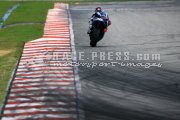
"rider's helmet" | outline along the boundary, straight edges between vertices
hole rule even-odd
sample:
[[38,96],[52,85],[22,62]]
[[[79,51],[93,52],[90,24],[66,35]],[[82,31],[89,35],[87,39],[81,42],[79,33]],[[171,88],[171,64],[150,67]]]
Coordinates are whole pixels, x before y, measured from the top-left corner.
[[97,7],[95,10],[95,14],[97,12],[102,12],[102,8],[101,7]]

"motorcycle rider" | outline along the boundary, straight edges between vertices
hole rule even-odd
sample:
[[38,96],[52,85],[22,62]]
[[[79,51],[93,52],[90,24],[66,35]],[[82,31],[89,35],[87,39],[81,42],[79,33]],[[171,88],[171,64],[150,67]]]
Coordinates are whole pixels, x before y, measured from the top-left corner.
[[96,18],[101,18],[106,19],[108,23],[107,22],[108,26],[111,25],[111,21],[110,21],[107,13],[105,11],[104,13],[104,9],[103,11],[101,7],[97,7],[95,10],[95,12],[91,17],[89,21],[89,29],[87,33],[88,34],[90,34],[92,26],[93,19]]

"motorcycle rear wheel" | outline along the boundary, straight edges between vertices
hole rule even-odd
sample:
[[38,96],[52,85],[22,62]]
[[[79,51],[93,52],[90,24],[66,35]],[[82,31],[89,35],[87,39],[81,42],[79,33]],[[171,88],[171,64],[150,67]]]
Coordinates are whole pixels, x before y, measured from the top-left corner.
[[96,47],[97,43],[96,41],[92,41],[91,39],[90,44],[91,47]]
[[92,47],[96,47],[97,43],[100,39],[99,37],[100,33],[100,30],[95,28],[94,28],[90,34],[89,37],[90,35],[90,46]]

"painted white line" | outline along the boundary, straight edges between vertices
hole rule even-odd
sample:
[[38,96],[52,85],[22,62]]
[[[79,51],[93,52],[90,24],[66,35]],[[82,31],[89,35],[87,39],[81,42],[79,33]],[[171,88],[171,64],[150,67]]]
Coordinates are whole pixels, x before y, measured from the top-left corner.
[[43,36],[52,37],[50,36],[57,38],[58,37],[63,38],[64,37],[68,37],[69,39],[69,33],[65,34],[58,35],[54,34],[56,35],[46,34],[48,35],[44,34]]
[[68,35],[67,36],[71,34],[68,33],[64,33],[66,32],[62,33],[58,32],[60,33],[57,32],[45,32],[44,35],[55,35],[60,36],[64,36]]
[[[67,79],[64,78],[60,79],[52,79],[46,80],[48,79],[44,80],[43,79],[39,80],[36,80],[32,79],[34,80],[27,79],[21,80],[17,80],[13,81],[13,84],[21,84],[22,82],[22,85],[26,83],[34,83],[32,82],[37,83],[35,82],[39,83],[37,82],[42,82],[42,84],[45,83],[43,84],[49,83],[53,83],[51,82],[55,81],[58,83],[66,81],[65,83],[68,82],[69,83],[73,83],[74,81],[74,79],[72,78],[68,78],[70,79],[66,78]],[[56,82],[54,82],[54,83],[55,83]]]
[[[62,46],[57,44],[55,45],[46,45],[48,46],[41,45],[37,45],[27,46],[23,47],[26,48],[23,50],[29,50],[31,47],[34,51],[34,49],[39,49],[37,48],[41,49],[44,48],[48,49],[49,47],[49,49],[56,48],[60,48],[64,49],[71,48],[71,47]],[[66,44],[68,42],[67,40]]]
[[74,82],[74,79],[72,78],[65,78],[67,79],[63,78],[62,79],[58,80],[60,79],[57,79],[53,80],[55,79],[47,80],[42,80],[44,79],[38,80],[33,80],[35,79],[31,80],[28,79],[24,80],[17,80],[13,81],[13,84],[19,84],[23,83],[24,85],[24,83],[33,82],[40,82],[47,83],[48,81],[48,83],[52,81],[60,82],[65,81],[72,82],[70,83]]
[[45,28],[49,28],[48,27],[50,28],[54,26],[57,26],[62,27],[66,25],[67,26],[69,26],[69,24],[63,21],[49,21],[51,22],[46,21],[49,23],[45,23]]
[[60,28],[58,29],[62,28],[65,28],[69,26],[69,24],[50,24],[50,23],[44,27],[47,28]]
[[57,89],[66,90],[75,90],[74,85],[73,87],[67,86],[50,86],[47,88],[46,86],[42,87],[44,86],[40,86],[38,87],[24,88],[14,88],[10,91],[18,92],[19,91],[25,91],[38,90],[48,90],[46,89],[51,90],[59,90]]
[[18,93],[10,93],[9,96],[12,97],[19,96],[17,97],[25,96],[29,97],[27,96],[37,95],[41,94],[46,95],[50,94],[51,96],[51,94],[54,95],[59,95],[64,94],[75,95],[75,91],[44,91],[36,92],[38,91],[34,92],[27,92],[26,91],[22,92],[17,94]]
[[47,16],[59,16],[57,15],[62,16],[66,15],[64,12],[66,11],[62,9],[60,9],[57,11],[53,10],[49,11]]
[[64,39],[58,38],[53,38],[55,39],[49,38],[43,38],[46,39],[50,39],[46,41],[45,40],[33,42],[26,43],[25,46],[28,45],[42,45],[40,44],[45,45],[57,44],[61,46],[62,43],[70,41],[70,39],[68,38],[62,38]]
[[[24,55],[23,56],[21,59],[22,60],[29,60],[30,61],[34,59],[34,60],[41,59],[44,61],[40,62],[40,63],[35,61],[34,63],[38,64],[39,65],[47,65],[48,64],[49,65],[57,63],[63,63],[61,64],[66,63],[71,63],[71,54],[67,54],[69,53],[62,55],[64,54],[58,54],[60,55],[56,54],[52,55],[45,56],[47,55],[40,55],[36,57],[35,57],[32,55],[26,55],[28,56]],[[27,65],[30,63],[22,63],[19,65]]]
[[77,117],[77,115],[75,114],[60,114],[56,115],[50,114],[43,115],[45,114],[37,114],[33,115],[24,115],[12,117],[3,117],[2,120],[17,120],[21,119],[19,120],[26,119],[39,119],[37,118],[42,119],[44,119],[44,117],[52,119],[50,118],[54,119],[53,118],[57,119],[58,117],[59,120],[63,119],[61,120],[64,120],[64,118],[69,118],[76,119]]
[[[63,68],[57,67],[42,67],[38,68],[30,68],[31,71],[36,70],[40,70],[49,71],[52,70],[50,71],[55,70],[72,70],[72,67],[61,67]],[[17,68],[19,69],[28,70],[29,72],[28,68]]]
[[56,26],[58,25],[59,26],[63,25],[61,26],[66,25],[68,26],[68,23],[60,20],[52,21],[53,20],[48,20],[47,22],[46,20],[45,27],[50,26],[48,27],[52,27],[49,25]]
[[65,13],[61,12],[55,13],[52,12],[48,13],[48,16],[58,16],[58,15],[63,17],[61,18],[65,18],[67,15]]
[[55,29],[57,28],[44,28],[45,33],[47,31],[51,32],[52,31],[56,32],[56,31],[69,32],[67,29],[68,28]]
[[[68,19],[56,19],[54,18],[55,19],[51,18],[53,19],[48,18],[46,21],[46,23],[58,24],[62,24],[66,23],[67,24],[69,22],[65,21]],[[64,17],[64,18],[66,17],[64,15]],[[62,17],[62,18],[63,18],[63,17]]]
[[[42,77],[43,78],[37,78],[39,77],[35,78],[32,78],[34,79],[27,77],[19,77],[17,78],[13,81],[14,85],[13,87],[24,86],[31,86],[44,85],[48,85],[50,84],[55,86],[58,85],[65,85],[72,84],[74,82],[74,78],[70,77],[71,78],[63,78],[65,77],[57,78],[46,78],[46,79]],[[27,83],[29,84],[26,84]]]
[[25,102],[26,100],[26,102],[34,100],[34,101],[38,100],[36,101],[50,100],[61,100],[74,101],[76,97],[77,96],[66,96],[68,97],[61,96],[57,97],[59,96],[41,96],[39,97],[33,97],[27,98],[29,97],[25,98],[20,98],[22,97],[10,99],[9,98],[8,102]]
[[24,59],[27,60],[29,60],[30,63],[26,63],[29,61],[21,61],[23,62],[20,66],[19,64],[20,67],[18,68],[35,68],[48,67],[46,66],[53,67],[72,67],[74,63],[70,62],[72,61],[66,60],[65,60],[58,58],[58,60],[51,61],[53,60],[49,61],[48,59],[44,58],[44,60],[40,62],[41,61],[37,62],[36,60],[38,59],[34,59],[30,60],[29,59],[32,59],[30,58],[28,59]]
[[59,33],[62,34],[60,33],[69,34],[69,31],[68,31],[61,29],[63,30],[44,30],[44,33],[53,33],[57,34]]
[[29,48],[25,47],[24,50],[27,51],[32,50],[32,51],[36,50],[47,49],[70,49],[70,47],[66,47],[56,46],[52,47],[54,46],[51,47],[43,46],[34,47],[36,46]]
[[66,10],[62,8],[58,7],[58,8],[49,9],[48,12],[49,13],[62,13],[60,12],[65,13],[66,11]]
[[63,35],[61,36],[68,35],[70,34],[67,32],[60,32],[62,31],[59,32],[51,30],[51,32],[47,31],[44,32],[44,35],[49,35],[47,34],[52,35],[50,34],[54,35],[58,35],[56,36]]
[[47,37],[50,36],[63,37],[69,37],[69,32],[68,34],[64,33],[66,34],[60,33],[61,34],[55,33],[44,33],[44,35],[42,35]]
[[[8,104],[7,103],[6,108],[21,107],[32,106],[33,107],[34,106],[43,105],[47,105],[47,104],[43,102],[34,103],[30,102],[32,103],[27,103],[13,104]],[[64,102],[52,102],[54,103],[49,102],[48,105],[65,105],[63,106],[68,105],[76,105],[76,103],[74,102],[68,102],[70,103]]]
[[30,54],[35,53],[42,53],[43,55],[43,52],[70,52],[72,50],[68,49],[66,50],[61,49],[57,50],[46,50],[32,51],[24,51],[22,52],[26,54],[27,52],[27,54],[30,53],[28,54],[32,53]]
[[[38,86],[24,87],[26,88],[19,87],[21,88],[17,87],[19,88],[14,88],[14,87],[10,90],[13,92],[17,92],[22,93],[28,91],[32,91],[36,90],[39,91],[37,90],[44,91],[48,91],[46,90],[51,91],[57,91],[61,90],[59,91],[66,90],[75,90],[74,86],[72,85],[75,83],[72,84],[68,86],[63,86],[65,85],[59,86],[60,85],[54,86],[47,86],[49,87],[45,86],[41,86],[37,87]],[[58,96],[53,96],[56,97]],[[13,100],[15,99],[10,99]],[[62,95],[61,97],[63,97]]]
[[55,24],[69,24],[67,23],[69,22],[65,21],[69,19],[65,19],[66,15],[65,17],[64,15],[64,19],[55,19],[57,20],[53,19],[47,19],[45,25],[46,23]]
[[15,80],[19,80],[24,81],[25,80],[26,81],[30,80],[34,81],[38,80],[36,81],[40,80],[38,81],[42,80],[46,81],[47,79],[47,81],[52,80],[73,80],[74,78],[73,77],[67,78],[61,78],[63,77],[59,78],[33,78],[33,79],[26,77],[22,76],[24,77],[21,76],[19,77],[15,77]]
[[[53,58],[53,59],[51,59],[53,61],[54,60],[58,60],[60,59],[55,59],[56,58],[64,58],[64,60],[72,60],[70,59],[71,57],[71,53],[67,52],[68,53],[64,52],[65,53],[62,52],[58,53],[52,52],[54,53],[49,53],[39,54],[37,55],[39,56],[33,56],[38,54],[35,54],[23,54],[21,59],[30,59],[34,58],[32,59],[37,58],[48,58],[49,61],[50,59],[51,58]],[[55,61],[57,62],[59,61]]]
[[65,35],[69,35],[69,32],[65,32],[59,31],[59,32],[51,30],[51,32],[47,31],[44,32],[44,34],[50,34],[57,35],[61,34]]
[[[58,109],[58,112],[68,112],[66,111],[70,112],[74,112],[77,110],[74,108],[62,108],[58,107],[60,108],[48,107],[44,107],[46,108],[32,108],[21,110],[15,110],[13,113],[14,114],[22,113],[33,112],[51,112],[49,113],[53,112],[57,112]],[[4,114],[12,114],[12,111],[13,110],[6,110],[5,109]]]
[[59,28],[55,26],[51,27],[53,26],[49,27],[51,26],[48,26],[44,27],[44,30],[63,30],[67,31],[67,28],[70,26],[62,26]]
[[[25,66],[20,66],[17,68],[22,69],[29,69],[29,71],[40,69],[38,70],[42,69],[40,70],[44,69],[50,71],[54,69],[55,69],[56,66],[56,70],[71,69],[69,68],[73,66],[73,63],[69,62],[63,63],[57,63],[59,62],[50,64],[49,65],[47,61],[47,64],[46,64],[42,62],[41,63],[44,64],[46,65],[37,66],[31,65],[32,64],[38,64],[36,63],[34,61],[38,62],[37,61],[36,59],[33,60],[28,62],[32,62],[31,63],[30,65],[28,64],[23,65]],[[27,62],[27,61],[21,61],[23,62]],[[49,69],[47,68],[52,67]],[[38,65],[39,64],[40,64],[39,62]]]
[[45,82],[39,83],[35,83],[21,84],[16,84],[11,87],[22,87],[35,86],[49,85],[71,85],[74,83],[71,81],[67,81],[69,82],[47,82],[43,83]]
[[[48,47],[44,45],[38,45],[40,44],[34,45],[27,45],[25,46],[25,50],[23,51],[28,50],[28,52],[31,47],[33,51],[34,50],[35,50],[39,48],[40,49],[59,49],[57,48],[62,49],[70,49],[70,44],[69,46],[70,42],[71,41],[66,41],[62,42],[59,46],[57,42],[57,46],[52,45],[52,48],[50,44],[49,46],[50,47]],[[54,47],[53,48],[53,46],[54,46]]]
[[[69,6],[67,6],[68,8],[69,21],[70,25],[70,33],[71,37],[70,35],[71,41],[71,45],[73,57],[73,61],[76,62],[77,62],[76,52],[74,38],[73,25],[70,12],[69,10]],[[76,83],[76,89],[79,90],[77,91],[81,93],[81,84],[79,76],[78,72],[79,74],[79,70],[78,67],[74,66],[75,77]]]
[[69,34],[69,31],[67,30],[62,29],[58,30],[46,30],[43,32],[48,33],[52,33],[59,34],[57,33]]
[[[50,15],[45,18],[47,19],[52,19],[50,18],[55,19],[56,19],[65,20],[63,19],[68,20],[68,18],[62,18],[58,17],[61,15],[52,15],[54,16]],[[68,16],[64,14],[66,17]],[[59,12],[59,14],[60,14],[60,13]],[[62,15],[63,15],[63,14],[62,13]]]
[[65,81],[69,82],[74,80],[74,78],[72,77],[63,77],[49,78],[51,77],[44,79],[46,78],[41,78],[39,77],[31,79],[31,78],[24,76],[19,76],[21,77],[16,77],[16,78],[14,82],[39,82],[37,81],[41,82],[39,81],[43,82],[41,81],[46,82],[60,81],[59,82]]
[[67,13],[65,13],[66,11],[67,10],[60,8],[55,8],[48,11],[48,17],[50,13],[51,14],[54,15],[61,14],[59,15],[63,14],[63,15]]
[[[67,20],[69,19],[65,18],[59,19],[53,18],[49,18],[47,19],[45,25],[46,23],[55,24],[65,24],[63,23],[68,24]],[[55,19],[57,20],[54,20]]]
[[[67,79],[67,78],[73,78],[72,72],[71,74],[62,74],[62,75],[55,74],[54,76],[47,75],[47,73],[41,73],[42,74],[41,76],[34,75],[34,76],[30,74],[25,75],[25,74],[17,74],[17,76],[24,77],[27,78],[27,76],[29,77],[38,77],[39,78],[39,77],[48,77],[51,78],[51,80],[54,80],[52,78],[55,78],[56,77],[56,78],[66,78],[66,80],[70,81],[70,79]],[[55,79],[56,81],[58,81],[58,79]],[[59,81],[62,81],[62,80],[59,80]],[[43,75],[43,74],[45,74]],[[51,77],[53,77],[51,78]],[[33,81],[34,79],[32,81]],[[35,72],[36,73],[36,72]],[[61,74],[61,73],[60,74]],[[14,82],[15,82],[15,81]],[[16,81],[17,82],[17,81]],[[45,82],[45,81],[44,81]]]
[[[70,33],[71,37],[70,35],[71,40],[71,44],[73,56],[73,62],[77,62],[76,52],[74,38],[73,25],[70,12],[69,7],[69,5],[67,5],[69,19]],[[81,99],[80,96],[81,93],[82,95],[81,84],[81,83],[79,75],[79,71],[78,66],[73,66],[74,70],[75,80],[75,84],[77,92],[77,98],[80,99]],[[85,115],[83,110],[79,108],[82,106],[78,101],[77,107],[78,105],[78,118],[79,120],[83,120],[85,119]]]
[[70,25],[66,24],[58,24],[60,25],[56,24],[57,25],[53,24],[49,24],[45,26],[46,29],[51,28],[59,28],[59,30],[63,28],[66,28]]
[[65,40],[67,41],[61,41],[61,43],[59,42],[55,43],[57,42],[53,43],[46,43],[48,44],[44,43],[32,44],[28,44],[24,47],[26,48],[31,47],[46,47],[48,45],[50,48],[51,46],[56,48],[57,47],[70,47],[70,40]]
[[[43,72],[39,73],[33,72],[35,73],[32,73],[28,74],[30,73],[26,74],[27,73],[21,74],[15,74],[18,76],[24,77],[22,76],[27,77],[25,76],[32,77],[38,77],[43,76],[52,77],[56,77],[54,76],[59,77],[64,77],[68,76],[69,77],[73,77],[73,75],[72,74],[62,73],[47,73],[49,74],[45,73],[41,73]],[[39,74],[39,75],[38,76],[38,74]]]
[[75,77],[73,75],[67,74],[44,74],[36,75],[30,74],[27,76],[24,75],[20,77],[22,77],[24,76],[25,77],[68,77],[66,76],[71,77]]
[[67,27],[68,29],[69,25],[57,25],[46,23],[46,27],[45,25],[44,30],[48,29],[53,30],[63,30],[67,31]]
[[[24,65],[18,66],[18,69],[29,69],[27,68],[36,70],[40,69],[39,70],[41,69],[42,71],[43,69],[46,70],[51,70],[55,69],[59,70],[68,69],[74,65],[71,65],[71,61],[64,60],[58,59],[59,60],[54,60],[54,63],[50,64],[52,63],[45,62],[46,60],[47,59],[42,60],[44,59],[35,59],[31,58],[33,59],[21,59],[21,63]],[[60,63],[64,62],[66,63],[62,64]],[[52,59],[51,62],[53,61]],[[61,62],[58,61],[63,61]]]
[[[57,18],[58,17],[58,14],[55,14],[53,15],[53,14],[49,15],[49,17],[48,16],[46,22],[49,20],[50,20],[50,22],[52,23],[52,21],[64,21],[64,22],[67,22],[66,20],[69,20],[67,19],[67,15],[61,14],[60,12],[59,16],[61,16],[61,18]],[[61,19],[62,18],[62,19]]]
[[[29,56],[24,55],[20,58],[23,59],[30,59],[34,58],[32,59],[39,58],[43,59],[46,58],[48,60],[52,59],[53,60],[58,60],[54,62],[60,63],[60,62],[64,63],[61,61],[57,61],[61,58],[62,60],[64,57],[64,60],[71,60],[71,54],[66,53],[62,54],[54,53],[51,55],[45,55],[47,54],[36,56],[36,57],[28,55]],[[59,58],[57,59],[53,59],[54,57]],[[51,62],[53,61],[49,61],[47,62]],[[21,62],[20,66],[22,64]]]
[[[41,68],[37,69],[39,68],[34,68],[33,70],[33,68],[30,70],[25,69],[27,68],[22,69],[20,68],[17,70],[18,74],[17,75],[22,75],[26,76],[24,75],[38,74],[64,74],[71,75],[72,74],[72,70],[71,72],[72,69],[39,69]],[[55,72],[58,70],[60,72]],[[17,77],[19,76],[15,76]]]
[[[65,18],[68,16],[62,16],[62,19],[50,19],[50,18],[46,20],[46,23],[58,24],[62,24],[66,23],[67,24],[69,22],[65,21],[69,19]],[[64,19],[63,20],[63,18],[64,18]]]
[[56,40],[58,41],[65,40],[70,40],[66,38],[40,38],[42,39],[38,39],[33,41],[27,42],[30,43],[38,43],[38,41],[41,42],[47,42],[48,44],[49,40],[57,41]]
[[21,61],[20,67],[21,65],[28,66],[26,65],[31,66],[42,66],[53,65],[62,63],[62,65],[68,63],[68,64],[72,63],[72,61],[71,54],[67,54],[69,53],[65,54],[69,56],[68,57],[64,55],[61,54],[59,55],[55,53],[53,54],[55,55],[51,55],[45,56],[47,55],[39,54],[40,55],[38,57],[34,57],[34,55],[38,55],[38,54],[31,54],[33,55],[29,54],[23,54],[23,57],[21,59],[22,63]]
[[28,79],[20,77],[15,77],[15,80],[14,81],[18,80],[16,81],[20,80],[18,81],[23,81],[24,83],[24,80],[33,80],[31,81],[36,80],[38,81],[43,80],[42,78],[33,78],[35,79],[28,78],[30,79],[26,78]]
[[[28,49],[26,48],[32,48],[32,47],[36,48],[37,47],[42,48],[43,47],[47,48],[48,45],[48,48],[55,48],[53,47],[57,48],[55,47],[62,48],[71,48],[67,46],[63,46],[58,44],[48,44],[44,45],[46,44],[42,45],[44,44],[41,44],[37,45],[26,45],[24,48]],[[69,41],[65,42],[65,41],[63,42],[67,44],[71,42]]]
[[61,11],[57,12],[51,11],[53,12],[49,12],[48,15],[49,16],[59,16],[57,15],[62,16],[68,16],[64,13],[62,12],[64,11],[60,12]]
[[[46,54],[47,53],[23,53],[23,55],[21,56],[31,58],[37,58],[33,56],[37,56],[40,55],[42,56]],[[48,51],[48,53],[52,54],[56,54],[56,52],[54,52]],[[65,53],[70,55],[70,51],[66,52],[64,52]],[[61,55],[61,53],[63,54],[63,52],[60,52],[59,53],[58,55]]]
[[33,73],[38,74],[48,74],[46,73],[51,74],[73,74],[73,71],[69,71],[61,70],[62,71],[58,70],[50,71],[52,70],[45,71],[47,70],[42,70],[40,71],[27,71],[29,72],[25,71],[18,71],[17,70],[16,75],[26,74],[24,75],[35,74]]
[[23,53],[27,53],[30,52],[28,53],[35,52],[41,52],[50,51],[55,52],[56,49],[57,52],[64,51],[62,52],[70,51],[70,49],[69,48],[65,49],[55,48],[40,48],[38,49],[31,49],[33,50],[29,49],[25,49],[23,52]]

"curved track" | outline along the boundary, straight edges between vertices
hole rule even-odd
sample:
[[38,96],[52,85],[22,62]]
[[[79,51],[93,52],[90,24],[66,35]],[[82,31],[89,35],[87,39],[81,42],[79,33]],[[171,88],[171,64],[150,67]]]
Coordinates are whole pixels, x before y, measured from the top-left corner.
[[[91,15],[95,7],[100,5],[75,5],[70,7],[75,37],[75,41],[77,53],[84,52],[82,53],[84,60],[79,60],[78,62],[88,63],[97,62],[95,63],[106,62],[111,62],[112,60],[108,60],[107,55],[104,61],[100,60],[100,52],[106,52],[104,53],[113,52],[111,53],[119,52],[123,53],[128,51],[130,54],[130,60],[125,62],[132,62],[136,63],[140,62],[144,63],[149,62],[157,62],[162,64],[162,67],[152,67],[148,68],[140,67],[122,67],[118,65],[114,66],[97,66],[93,68],[85,66],[79,66],[79,70],[80,80],[82,84],[82,92],[80,100],[82,104],[81,110],[83,110],[85,115],[85,120],[178,120],[180,116],[180,73],[180,6],[179,1],[174,2],[156,3],[147,3],[145,2],[134,4],[101,5],[109,14],[113,24],[109,28],[109,30],[102,41],[98,43],[98,47],[94,48],[89,47],[89,36],[86,34],[88,26],[88,19]],[[155,61],[149,60],[138,61],[135,56],[138,54],[148,54],[152,55],[154,53],[160,54],[160,60]],[[92,61],[92,52],[97,52],[98,56]],[[114,62],[124,62],[123,60],[119,61],[115,60],[116,56],[111,57]]]

